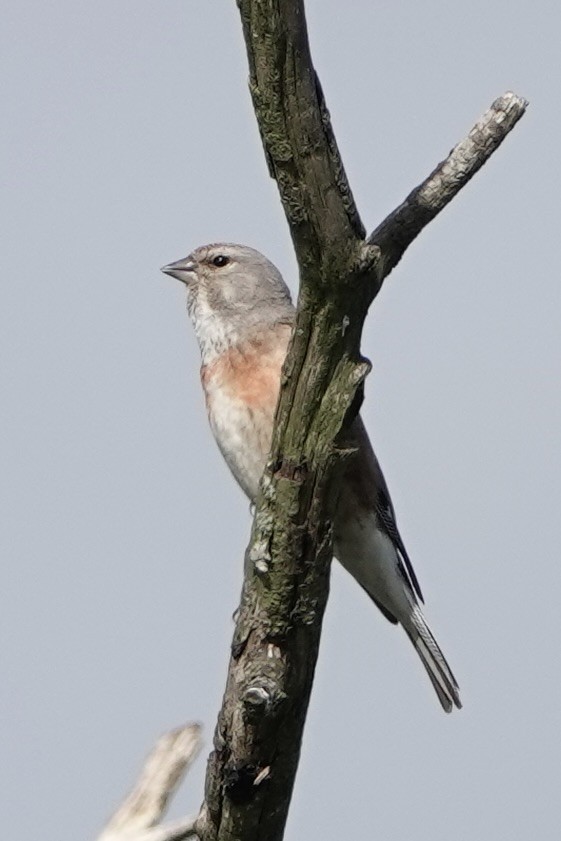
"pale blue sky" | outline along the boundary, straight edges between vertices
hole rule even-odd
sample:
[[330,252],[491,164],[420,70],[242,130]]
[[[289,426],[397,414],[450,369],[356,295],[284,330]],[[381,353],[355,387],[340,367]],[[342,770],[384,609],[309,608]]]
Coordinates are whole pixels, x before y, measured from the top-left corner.
[[[1,825],[6,839],[64,841],[93,838],[133,778],[156,735],[191,718],[203,721],[208,750],[221,697],[250,521],[247,503],[223,466],[207,426],[198,378],[198,354],[179,284],[159,274],[159,266],[217,238],[243,242],[265,251],[295,288],[295,262],[274,182],[269,180],[246,87],[247,67],[235,0],[20,1],[4,11],[0,50],[2,69],[2,379],[2,535],[0,744]],[[392,491],[401,529],[426,596],[427,614],[461,684],[465,710],[445,717],[404,634],[387,624],[352,580],[336,567],[287,839],[382,838],[386,841],[559,838],[560,666],[559,662],[560,424],[559,142],[560,16],[557,2],[393,2],[308,0],[312,46],[351,183],[365,223],[372,228],[432,169],[496,97],[510,88],[531,100],[531,109],[491,162],[415,243],[378,298],[368,320],[363,350],[374,361],[363,412]],[[202,756],[172,809],[177,816],[200,804],[205,763]]]

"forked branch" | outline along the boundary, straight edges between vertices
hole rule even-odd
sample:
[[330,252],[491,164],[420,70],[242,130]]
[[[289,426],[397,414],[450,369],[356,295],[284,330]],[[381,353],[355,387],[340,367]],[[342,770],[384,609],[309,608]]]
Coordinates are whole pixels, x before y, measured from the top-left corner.
[[369,368],[360,355],[361,332],[368,307],[409,244],[482,166],[522,115],[527,103],[510,93],[499,99],[443,163],[367,238],[350,190],[309,49],[303,0],[238,0],[250,68],[250,88],[270,173],[276,179],[300,267],[300,290],[297,321],[284,372],[270,458],[264,477],[246,560],[242,599],[237,620],[226,690],[208,766],[205,799],[196,830],[203,841],[281,841],[284,832],[319,645],[322,619],[327,599],[332,537],[331,527],[345,455],[345,429],[360,405],[362,381]]

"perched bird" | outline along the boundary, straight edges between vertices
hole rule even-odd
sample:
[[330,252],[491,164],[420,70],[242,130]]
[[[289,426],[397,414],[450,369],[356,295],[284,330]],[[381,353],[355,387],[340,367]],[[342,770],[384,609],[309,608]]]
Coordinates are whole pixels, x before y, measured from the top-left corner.
[[[276,267],[258,251],[243,245],[219,243],[199,247],[187,257],[162,268],[163,272],[183,282],[187,289],[187,306],[200,348],[202,360],[201,377],[211,429],[223,456],[238,483],[251,501],[255,501],[271,443],[273,422],[280,386],[281,371],[295,319],[295,311],[288,288]],[[358,454],[349,464],[343,477],[334,528],[334,555],[364,589],[391,623],[401,624],[418,653],[445,712],[461,706],[458,684],[424,617],[420,605],[422,594],[410,560],[398,530],[393,507],[385,480],[361,419],[357,416],[352,429],[358,448]]]

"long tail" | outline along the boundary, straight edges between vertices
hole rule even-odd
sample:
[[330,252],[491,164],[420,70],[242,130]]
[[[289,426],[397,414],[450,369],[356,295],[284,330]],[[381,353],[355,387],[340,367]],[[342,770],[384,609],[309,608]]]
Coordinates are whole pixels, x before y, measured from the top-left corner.
[[446,712],[450,713],[455,705],[459,710],[462,706],[459,695],[459,687],[455,678],[419,607],[415,605],[411,614],[409,627],[405,627],[406,632],[414,646],[425,668],[442,706]]

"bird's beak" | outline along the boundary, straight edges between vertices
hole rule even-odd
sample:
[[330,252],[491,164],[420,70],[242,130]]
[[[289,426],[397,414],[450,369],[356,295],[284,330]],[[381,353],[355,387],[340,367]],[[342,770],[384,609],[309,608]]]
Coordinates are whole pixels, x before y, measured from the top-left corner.
[[173,277],[182,282],[187,284],[192,280],[195,275],[196,267],[194,262],[188,258],[183,259],[166,265],[161,268],[162,272]]

